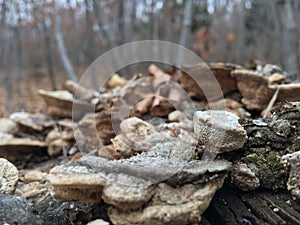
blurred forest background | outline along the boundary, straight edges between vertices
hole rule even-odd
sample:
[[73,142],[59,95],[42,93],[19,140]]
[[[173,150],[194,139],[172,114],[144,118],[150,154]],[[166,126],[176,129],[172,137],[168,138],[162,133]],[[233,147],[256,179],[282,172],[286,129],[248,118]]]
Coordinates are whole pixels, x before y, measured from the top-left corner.
[[169,41],[183,45],[197,53],[205,62],[218,61],[236,63],[244,65],[254,60],[258,60],[264,63],[271,63],[281,65],[289,76],[299,77],[300,45],[300,0],[152,0],[20,0],[0,0],[0,117],[6,115],[10,112],[24,110],[37,111],[40,100],[36,93],[37,88],[52,90],[60,88],[63,81],[69,78],[78,80],[85,70],[96,58],[110,49],[124,43],[139,40],[149,39]]

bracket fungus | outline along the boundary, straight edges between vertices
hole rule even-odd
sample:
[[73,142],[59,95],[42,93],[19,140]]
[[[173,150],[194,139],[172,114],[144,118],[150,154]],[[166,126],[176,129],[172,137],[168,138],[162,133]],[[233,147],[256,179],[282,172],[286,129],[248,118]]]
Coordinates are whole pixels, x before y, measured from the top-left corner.
[[3,158],[0,158],[0,193],[3,194],[14,194],[18,181],[19,177],[19,173],[17,168],[11,163],[7,160]]
[[[59,224],[64,221],[79,224],[94,220],[91,224],[109,224],[104,221],[117,225],[188,224],[199,224],[203,213],[207,208],[216,192],[223,184],[228,175],[223,191],[227,197],[218,194],[209,209],[221,214],[229,209],[235,222],[239,221],[261,223],[254,220],[247,207],[236,207],[235,203],[244,204],[249,200],[248,194],[232,188],[232,184],[245,192],[260,187],[280,191],[288,186],[294,198],[300,199],[299,177],[300,121],[300,102],[282,102],[273,107],[273,102],[285,100],[299,100],[300,92],[300,84],[286,84],[284,73],[279,69],[271,65],[255,70],[246,70],[237,65],[229,64],[211,63],[208,67],[203,64],[187,67],[180,71],[174,68],[166,72],[153,65],[148,67],[149,76],[139,74],[128,80],[115,75],[97,92],[70,81],[63,86],[64,91],[38,91],[48,106],[48,113],[54,117],[39,114],[19,113],[12,114],[10,119],[0,119],[0,156],[9,159],[22,169],[17,191],[34,204],[40,216],[46,221],[54,216]],[[0,195],[14,194],[19,177],[17,169],[7,161],[0,159]],[[266,113],[271,115],[267,118],[252,118],[266,108]],[[36,159],[48,161],[34,165]],[[59,118],[71,116],[74,111],[73,120]],[[63,148],[64,157],[57,157]],[[219,88],[214,88],[217,80]],[[258,194],[260,189],[250,194]],[[251,201],[249,205],[260,203]],[[201,82],[201,88],[196,84]],[[62,203],[58,201],[71,201]]]
[[242,69],[232,70],[231,74],[237,81],[237,85],[239,90],[243,97],[241,102],[250,110],[262,110],[266,108],[275,92],[279,87],[279,91],[277,99],[279,101],[298,101],[300,94],[300,83],[286,84],[275,84],[276,82],[279,83],[285,80],[281,77],[275,75],[268,77],[263,76],[260,72]]
[[[232,91],[238,90],[237,89],[236,79],[232,78],[230,74],[232,70],[236,69],[240,69],[243,67],[233,64],[211,63],[208,68],[205,64],[198,64],[193,66],[187,67],[182,68],[182,71],[180,71],[180,82],[183,88],[188,92],[190,96],[195,97],[202,99],[206,99],[207,96],[209,96],[211,100],[218,100],[222,98],[226,94]],[[201,89],[197,83],[201,83],[206,89],[205,91]],[[220,87],[221,91],[216,89],[216,81]],[[210,77],[210,75],[215,77]],[[195,79],[197,82],[196,84]]]
[[199,140],[199,142],[207,147],[209,151],[221,153],[236,150],[242,148],[246,140],[247,136],[246,132],[242,126],[238,122],[239,117],[232,113],[226,111],[220,110],[212,110],[208,111],[196,111],[194,115],[194,132]]
[[93,105],[90,103],[82,100],[76,99],[74,99],[74,96],[69,92],[65,90],[51,91],[39,90],[38,93],[43,99],[45,102],[47,106],[47,110],[48,114],[56,116],[72,118],[72,111],[73,103],[76,104],[76,108],[75,113],[73,116],[74,118],[78,118],[83,115],[85,111],[89,112],[93,110]]
[[29,153],[35,153],[35,156],[46,155],[46,154],[47,143],[46,142],[28,139],[22,138],[14,138],[12,137],[5,140],[1,140],[0,143],[0,157],[1,157],[5,158],[11,161],[24,160],[28,159]]
[[212,162],[196,161],[188,162],[179,158],[170,158],[163,156],[156,152],[150,151],[127,159],[115,160],[108,160],[103,158],[90,156],[83,157],[76,161],[62,166],[58,166],[52,169],[47,177],[51,195],[57,199],[72,200],[79,200],[89,203],[98,203],[102,200],[110,206],[108,215],[113,224],[148,224],[179,224],[183,224],[199,222],[202,214],[208,206],[216,190],[222,186],[227,172],[231,167],[231,162],[217,160]]

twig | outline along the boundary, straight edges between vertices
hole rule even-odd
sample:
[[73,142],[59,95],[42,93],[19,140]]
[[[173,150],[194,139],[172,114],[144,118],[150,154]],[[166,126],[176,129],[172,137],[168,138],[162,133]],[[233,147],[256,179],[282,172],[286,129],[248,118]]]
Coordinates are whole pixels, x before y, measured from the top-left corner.
[[263,116],[263,119],[265,119],[270,112],[278,96],[279,91],[280,89],[280,85],[278,85],[276,90],[274,94],[273,95],[272,99],[271,99],[265,112]]

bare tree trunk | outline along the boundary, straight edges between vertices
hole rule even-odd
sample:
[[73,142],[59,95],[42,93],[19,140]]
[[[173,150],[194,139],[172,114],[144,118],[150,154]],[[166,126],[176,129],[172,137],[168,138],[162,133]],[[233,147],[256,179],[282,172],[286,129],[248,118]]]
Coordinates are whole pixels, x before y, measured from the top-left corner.
[[57,45],[59,53],[61,60],[69,78],[75,82],[77,82],[77,78],[72,65],[68,56],[67,53],[64,42],[61,29],[61,10],[58,2],[56,2],[55,9],[56,14],[55,21],[55,32]]
[[92,29],[92,23],[90,13],[90,9],[89,11],[90,5],[89,0],[86,0],[84,1],[85,5],[85,15],[86,31],[86,35],[83,36],[82,44],[86,59],[85,62],[87,62],[89,64],[93,62],[94,58],[94,47]]
[[213,4],[214,8],[214,12],[213,17],[214,17],[213,22],[212,29],[211,27],[212,34],[216,34],[214,35],[216,46],[214,47],[218,50],[216,51],[219,53],[214,55],[213,60],[218,61],[223,61],[227,62],[228,60],[228,55],[230,54],[228,51],[228,46],[224,40],[225,35],[226,36],[228,28],[228,24],[227,23],[224,19],[226,14],[227,14],[228,5],[228,1],[226,1],[224,5],[220,3],[224,3],[225,2],[218,1],[214,1]]
[[[94,27],[96,28],[95,31],[103,46],[106,46],[107,45],[107,41],[102,27],[99,19],[98,19],[97,24],[99,26]],[[99,17],[98,7],[96,1],[97,0],[93,0],[93,13],[96,18],[100,18]]]
[[293,7],[292,6],[295,2],[295,0],[289,0],[281,1],[283,0],[278,0],[277,3],[277,8],[278,14],[280,18],[281,23],[282,39],[282,63],[284,68],[288,73],[290,76],[294,76],[298,74],[299,73],[298,68],[299,57],[298,54],[298,43],[297,26],[296,19],[294,13]]
[[124,10],[125,2],[124,0],[119,0],[118,3],[118,27],[119,39],[118,43],[121,44],[123,44],[125,41],[125,23],[124,18],[125,20],[124,16],[125,14]]
[[0,63],[0,81],[4,88],[5,88],[6,100],[7,105],[9,113],[15,112],[14,111],[14,107],[12,97],[12,90],[10,82],[9,75],[4,72],[8,70],[7,66],[12,62],[9,62],[8,58],[9,47],[11,44],[12,38],[9,37],[10,33],[10,32],[7,27],[6,22],[6,15],[7,9],[6,0],[2,2],[1,12],[2,16],[1,20],[0,33],[1,33],[0,38],[0,46],[4,46],[1,48]]
[[107,38],[109,46],[111,49],[117,46],[117,43],[116,36],[113,31],[112,27],[109,25],[111,24],[105,11],[103,7],[105,6],[101,5],[101,1],[94,0],[94,3],[95,9],[99,19],[99,26],[102,27],[105,34]]
[[[104,9],[104,7],[101,1],[94,0],[94,3],[95,11],[98,16],[98,21],[99,27],[102,27],[108,41],[109,48],[112,49],[116,47],[117,47],[117,40],[116,35],[113,29],[113,25],[109,20],[109,18]],[[119,52],[119,55],[113,55],[112,61],[112,65],[113,65],[116,72],[120,69],[122,69],[121,66],[123,65],[122,61],[123,53]],[[119,72],[122,76],[122,71],[120,72],[119,70]]]
[[159,16],[157,12],[154,10],[156,10],[156,6],[157,0],[152,0],[152,25],[153,29],[152,34],[153,40],[158,40],[159,38],[159,18],[158,18]]
[[[276,2],[274,1],[268,1],[269,3],[269,12],[271,17],[274,24],[273,39],[273,41],[269,43],[269,48],[271,48],[271,46],[280,46],[281,42],[281,38],[280,40],[281,34],[281,29],[277,11],[276,8]],[[280,64],[281,59],[280,56],[280,49],[276,48],[272,48],[271,53],[271,60],[277,64]]]
[[[2,35],[0,35],[0,46],[7,46],[3,43],[5,43],[5,34],[4,36],[5,32],[6,31],[4,31],[6,27],[5,28],[6,18],[6,10],[7,12],[6,0],[3,0],[1,8],[1,15],[2,13],[1,22],[1,31]],[[4,47],[1,48],[0,57],[0,66],[3,63],[4,59],[5,52],[6,48]]]
[[47,27],[44,19],[42,19],[42,28],[44,36],[44,40],[46,49],[46,58],[48,73],[49,77],[52,87],[53,90],[57,90],[56,85],[54,77],[53,65],[52,52],[52,48],[51,44],[50,35],[49,31]]
[[[10,113],[14,112],[14,108],[12,92],[12,88],[9,76],[10,75],[2,73],[2,71],[0,71],[0,75],[2,78],[2,76],[4,77],[1,79],[1,83],[3,82],[3,84],[5,88],[6,97],[8,109],[9,113]],[[2,82],[2,79],[4,80]]]
[[125,8],[124,19],[123,21],[125,29],[124,34],[124,39],[126,43],[130,41],[134,40],[135,36],[134,38],[135,33],[133,31],[133,22],[135,19],[135,0],[129,0],[125,2]]
[[[158,13],[154,10],[156,9],[156,5],[157,1],[156,0],[152,0],[152,32],[152,39],[155,40],[159,40],[159,22]],[[152,48],[155,60],[157,57],[158,59],[158,50],[159,50],[157,45],[155,41]]]
[[237,38],[238,36],[236,47],[236,55],[235,62],[238,63],[245,63],[244,60],[245,54],[244,56],[245,50],[244,52],[245,46],[245,11],[244,7],[245,3],[245,0],[244,0],[240,3],[239,8],[239,13],[238,11],[239,19],[237,29]]
[[[19,110],[23,110],[24,108],[21,89],[21,75],[22,59],[23,55],[22,48],[21,25],[21,21],[22,20],[18,19],[18,24],[13,28],[14,34],[14,40],[16,40],[15,53],[15,70],[13,71],[15,76],[14,75],[14,80],[16,89],[17,99],[17,103]],[[22,17],[21,16],[21,14],[19,5],[15,5],[18,18]]]
[[[193,2],[192,0],[188,0],[187,2],[186,0],[184,11],[183,21],[180,38],[179,44],[182,46],[187,47],[188,42],[190,38],[191,32],[191,26],[193,11]],[[183,53],[181,50],[179,53],[178,60],[177,64],[182,64],[183,58]]]

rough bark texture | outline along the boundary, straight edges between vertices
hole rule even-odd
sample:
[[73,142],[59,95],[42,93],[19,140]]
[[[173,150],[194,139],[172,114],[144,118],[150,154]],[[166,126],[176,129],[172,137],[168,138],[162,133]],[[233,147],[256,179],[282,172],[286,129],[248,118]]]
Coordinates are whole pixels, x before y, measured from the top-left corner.
[[291,202],[289,193],[285,192],[271,193],[265,190],[258,190],[246,193],[238,190],[227,187],[223,187],[214,197],[210,206],[207,210],[204,215],[203,225],[243,225],[241,224],[249,225],[267,225],[289,224],[293,225],[299,224],[300,219],[299,206],[295,205]]

